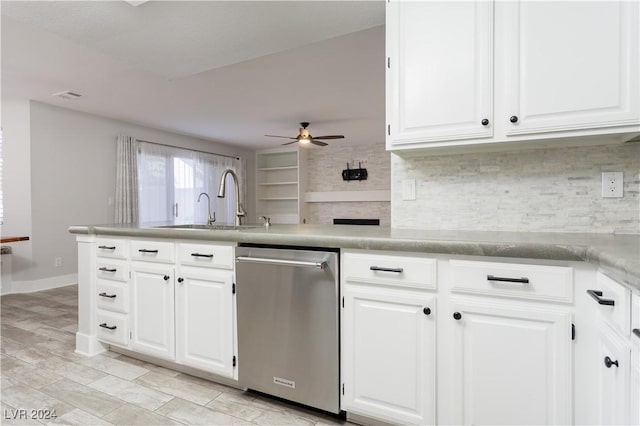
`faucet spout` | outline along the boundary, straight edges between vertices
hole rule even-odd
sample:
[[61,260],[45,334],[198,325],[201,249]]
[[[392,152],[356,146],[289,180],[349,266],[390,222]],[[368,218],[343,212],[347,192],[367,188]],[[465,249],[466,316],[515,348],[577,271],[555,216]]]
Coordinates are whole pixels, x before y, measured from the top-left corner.
[[243,208],[240,202],[239,185],[238,178],[235,172],[230,169],[226,169],[223,173],[221,178],[218,195],[216,195],[220,198],[224,198],[226,190],[226,179],[227,175],[231,175],[233,179],[235,188],[236,202],[236,210],[235,225],[238,226],[242,224],[242,218],[246,216],[246,213]]
[[211,225],[216,221],[215,212],[211,213],[211,203],[210,198],[208,194],[204,192],[201,192],[198,197],[197,202],[200,202],[201,197],[204,196],[207,198],[208,202],[207,206],[208,208],[208,220],[206,224]]

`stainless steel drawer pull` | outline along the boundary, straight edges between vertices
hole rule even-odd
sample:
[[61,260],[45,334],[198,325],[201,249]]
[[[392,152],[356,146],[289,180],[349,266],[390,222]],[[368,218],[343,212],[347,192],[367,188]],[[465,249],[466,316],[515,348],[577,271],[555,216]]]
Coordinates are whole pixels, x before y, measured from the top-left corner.
[[640,329],[633,329],[632,332],[636,337],[640,338]]
[[100,271],[114,273],[118,270],[116,268],[112,268],[112,269],[105,267],[100,267],[99,270]]
[[305,267],[315,268],[319,269],[323,269],[327,266],[327,262],[311,262],[305,261],[287,260],[279,259],[263,258],[243,256],[239,256],[235,258],[237,262],[244,262],[266,264],[270,264],[286,266]]
[[213,258],[214,255],[212,254],[207,254],[195,253],[191,253],[191,256],[195,257],[212,258]]
[[118,327],[116,326],[108,326],[107,323],[103,323],[98,325],[101,327],[110,330],[114,330]]
[[158,250],[141,249],[137,250],[141,253],[156,253],[157,255],[158,251]]
[[602,296],[603,295],[602,291],[594,290],[587,290],[587,294],[588,294],[601,305],[613,306],[615,305],[615,301],[611,299],[603,299]]
[[97,247],[100,249],[105,250],[115,250],[116,248],[116,246],[108,246],[102,245]]
[[519,278],[499,277],[491,275],[487,275],[487,280],[490,281],[508,282],[517,283],[527,284],[529,283],[529,279],[525,277]]
[[391,272],[396,273],[403,273],[403,268],[388,268],[376,266],[370,266],[369,270],[370,269],[372,271]]
[[102,293],[100,293],[99,296],[107,298],[115,298],[118,296],[114,294],[112,295],[110,295],[104,292]]

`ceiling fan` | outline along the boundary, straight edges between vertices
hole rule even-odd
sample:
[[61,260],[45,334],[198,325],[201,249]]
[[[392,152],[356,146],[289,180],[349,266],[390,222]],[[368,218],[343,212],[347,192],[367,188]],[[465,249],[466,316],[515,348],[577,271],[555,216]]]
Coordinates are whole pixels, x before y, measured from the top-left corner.
[[345,135],[331,135],[315,137],[312,136],[307,129],[310,123],[308,122],[300,122],[301,127],[299,130],[299,135],[296,137],[291,137],[271,135],[264,135],[267,137],[271,137],[291,139],[294,141],[281,144],[286,145],[292,144],[298,142],[302,144],[306,144],[311,143],[320,146],[324,146],[329,145],[326,143],[319,140],[322,139],[328,140],[333,139],[343,139]]

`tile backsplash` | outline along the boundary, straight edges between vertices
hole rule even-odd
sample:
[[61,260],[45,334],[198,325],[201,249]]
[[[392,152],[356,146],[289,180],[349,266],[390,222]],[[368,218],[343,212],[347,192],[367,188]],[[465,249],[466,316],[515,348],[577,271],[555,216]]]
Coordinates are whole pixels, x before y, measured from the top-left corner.
[[[391,208],[392,226],[405,228],[558,232],[588,232],[640,234],[640,143],[629,143],[622,145],[513,151],[502,153],[473,153],[450,155],[391,156],[391,177],[392,197]],[[601,198],[601,173],[606,171],[624,172],[624,198]],[[401,191],[403,179],[415,179],[417,199],[413,201],[403,201]]]

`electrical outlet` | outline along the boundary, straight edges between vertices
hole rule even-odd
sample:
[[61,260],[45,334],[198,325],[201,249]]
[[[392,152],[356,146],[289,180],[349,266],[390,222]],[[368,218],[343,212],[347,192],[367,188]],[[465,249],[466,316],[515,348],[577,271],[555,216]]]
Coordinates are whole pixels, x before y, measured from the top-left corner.
[[616,198],[623,197],[623,172],[602,172],[602,198]]
[[54,260],[54,267],[62,267],[62,257],[55,257]]

